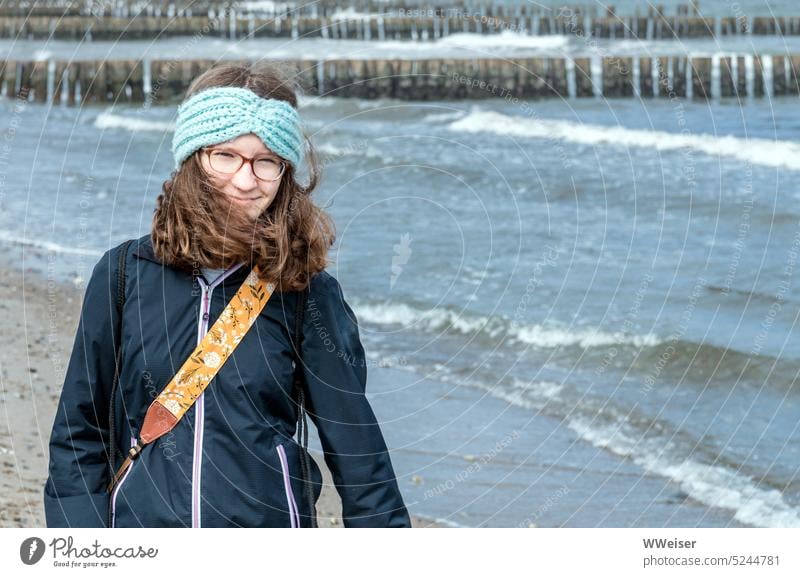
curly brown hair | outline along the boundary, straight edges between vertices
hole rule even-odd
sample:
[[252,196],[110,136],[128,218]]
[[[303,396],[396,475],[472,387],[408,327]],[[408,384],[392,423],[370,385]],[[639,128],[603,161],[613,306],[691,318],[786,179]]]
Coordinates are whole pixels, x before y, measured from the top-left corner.
[[[304,134],[306,148],[305,157],[308,168],[308,183],[303,185],[296,180],[296,169],[288,162],[275,198],[266,210],[254,221],[241,211],[235,210],[222,192],[213,185],[201,164],[198,151],[188,158],[163,184],[153,219],[151,235],[154,253],[162,262],[186,271],[196,271],[201,267],[226,268],[240,262],[258,265],[264,280],[275,284],[276,291],[304,290],[314,275],[329,266],[328,252],[335,240],[335,226],[330,216],[314,204],[310,196],[318,184],[321,174],[317,154],[308,136]],[[185,98],[210,87],[239,87],[251,90],[261,97],[281,99],[297,108],[297,85],[290,79],[294,77],[276,64],[224,64],[213,67],[196,78],[190,85]]]

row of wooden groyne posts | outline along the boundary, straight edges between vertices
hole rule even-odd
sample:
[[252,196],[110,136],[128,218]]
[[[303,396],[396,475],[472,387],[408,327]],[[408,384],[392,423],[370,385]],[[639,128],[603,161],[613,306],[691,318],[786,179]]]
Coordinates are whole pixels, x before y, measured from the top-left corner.
[[[440,13],[450,10],[461,9],[491,15],[547,13],[564,8],[583,11],[593,15],[617,13],[615,5],[586,2],[574,6],[566,3],[546,5],[536,2],[499,3],[494,0],[392,0],[390,4],[383,0],[317,0],[305,3],[287,2],[242,2],[238,0],[81,0],[5,0],[0,6],[0,15],[44,15],[57,16],[78,15],[90,13],[99,16],[160,15],[187,15],[234,9],[260,14],[279,15],[294,14],[298,15],[325,16],[344,11],[354,11],[358,13],[395,13],[400,11],[417,10]],[[690,0],[674,6],[675,13],[681,15],[700,14],[700,0]],[[666,13],[664,5],[647,2],[647,13],[659,12]],[[637,6],[633,12],[641,13]]]
[[258,38],[319,38],[365,40],[433,40],[456,33],[494,34],[509,31],[532,36],[555,35],[570,35],[608,39],[635,38],[649,40],[701,38],[718,38],[737,35],[768,35],[789,36],[800,35],[800,16],[743,16],[713,17],[666,15],[658,14],[647,16],[595,16],[567,9],[547,15],[493,16],[470,13],[440,16],[423,13],[419,16],[313,17],[291,15],[284,17],[268,17],[241,14],[233,11],[209,15],[178,17],[158,16],[109,17],[77,16],[52,16],[0,17],[0,37],[18,39],[137,40],[199,35],[235,39]]
[[[618,97],[714,99],[732,97],[744,98],[800,95],[800,56],[743,55],[706,58],[669,57],[541,58],[517,59],[340,60],[300,60],[280,63],[295,69],[297,82],[307,95],[364,98],[395,98],[405,100],[440,100],[498,98],[510,99]],[[219,61],[208,60],[184,60],[64,61],[0,61],[0,96],[63,105],[78,105],[94,103],[170,103],[180,99],[192,79]]]

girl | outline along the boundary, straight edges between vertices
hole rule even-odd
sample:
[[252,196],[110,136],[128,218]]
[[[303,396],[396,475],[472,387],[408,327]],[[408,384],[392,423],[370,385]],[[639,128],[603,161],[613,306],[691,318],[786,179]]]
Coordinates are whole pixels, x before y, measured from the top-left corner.
[[[296,93],[282,73],[271,67],[224,65],[209,70],[194,80],[178,113],[172,148],[176,168],[159,197],[150,234],[108,250],[95,267],[86,289],[80,320],[50,440],[49,476],[43,490],[47,527],[312,527],[322,480],[320,470],[304,450],[293,438],[298,422],[298,396],[292,385],[295,364],[299,362],[306,410],[317,427],[325,459],[342,500],[344,526],[410,527],[410,522],[380,428],[365,396],[366,366],[356,320],[337,280],[325,270],[334,235],[332,221],[309,198],[318,181],[318,163],[309,141],[306,154],[310,182],[304,187],[295,180],[306,140],[299,127]],[[206,353],[201,362],[218,370],[200,394],[186,396],[190,405],[167,433],[147,444],[149,410],[178,376],[201,342],[239,290],[260,280],[273,292],[225,361]],[[294,357],[294,323],[301,301],[299,291],[305,291],[299,360]],[[117,295],[118,277],[124,263],[124,295]],[[301,471],[310,471],[309,493]],[[121,316],[117,309],[118,298],[124,298]],[[117,457],[129,454],[121,469]],[[117,365],[115,343],[122,343]]]

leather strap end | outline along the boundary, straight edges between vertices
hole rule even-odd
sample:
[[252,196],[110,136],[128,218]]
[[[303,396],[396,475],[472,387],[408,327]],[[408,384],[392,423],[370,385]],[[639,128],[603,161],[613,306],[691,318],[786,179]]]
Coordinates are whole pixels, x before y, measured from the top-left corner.
[[155,400],[148,409],[140,435],[141,443],[144,445],[151,443],[174,428],[179,420],[165,407]]

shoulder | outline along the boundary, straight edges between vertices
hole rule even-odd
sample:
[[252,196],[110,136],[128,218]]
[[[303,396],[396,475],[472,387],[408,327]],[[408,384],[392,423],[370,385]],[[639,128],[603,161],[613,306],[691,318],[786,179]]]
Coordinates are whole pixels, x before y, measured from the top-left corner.
[[[112,278],[117,274],[123,261],[127,262],[138,247],[146,239],[149,243],[149,234],[143,237],[128,239],[117,244],[106,250],[100,257],[93,268],[92,277],[96,283],[102,281],[111,285]],[[127,264],[126,266],[126,277],[127,275]]]
[[349,307],[345,298],[345,291],[338,279],[326,269],[311,277],[307,294],[307,308],[314,306],[321,308],[337,311],[349,311]]
[[98,263],[99,264],[115,258],[117,263],[122,255],[123,248],[125,251],[125,258],[140,251],[143,248],[147,246],[151,246],[150,235],[148,234],[137,238],[130,238],[118,243],[105,251],[101,257]]
[[350,355],[363,354],[361,350],[358,320],[353,310],[345,299],[345,294],[340,283],[336,277],[326,270],[322,270],[311,279],[304,312],[303,330],[307,339],[318,344],[325,350],[330,352],[334,349],[341,353],[345,351]]
[[340,282],[335,276],[325,269],[312,277],[307,295],[306,312],[313,317],[321,315],[328,318],[336,320],[337,324],[350,324],[357,323],[354,312],[345,298],[345,292]]
[[341,286],[337,280],[326,268],[313,276],[309,282],[308,294],[309,298],[328,298],[341,292]]

